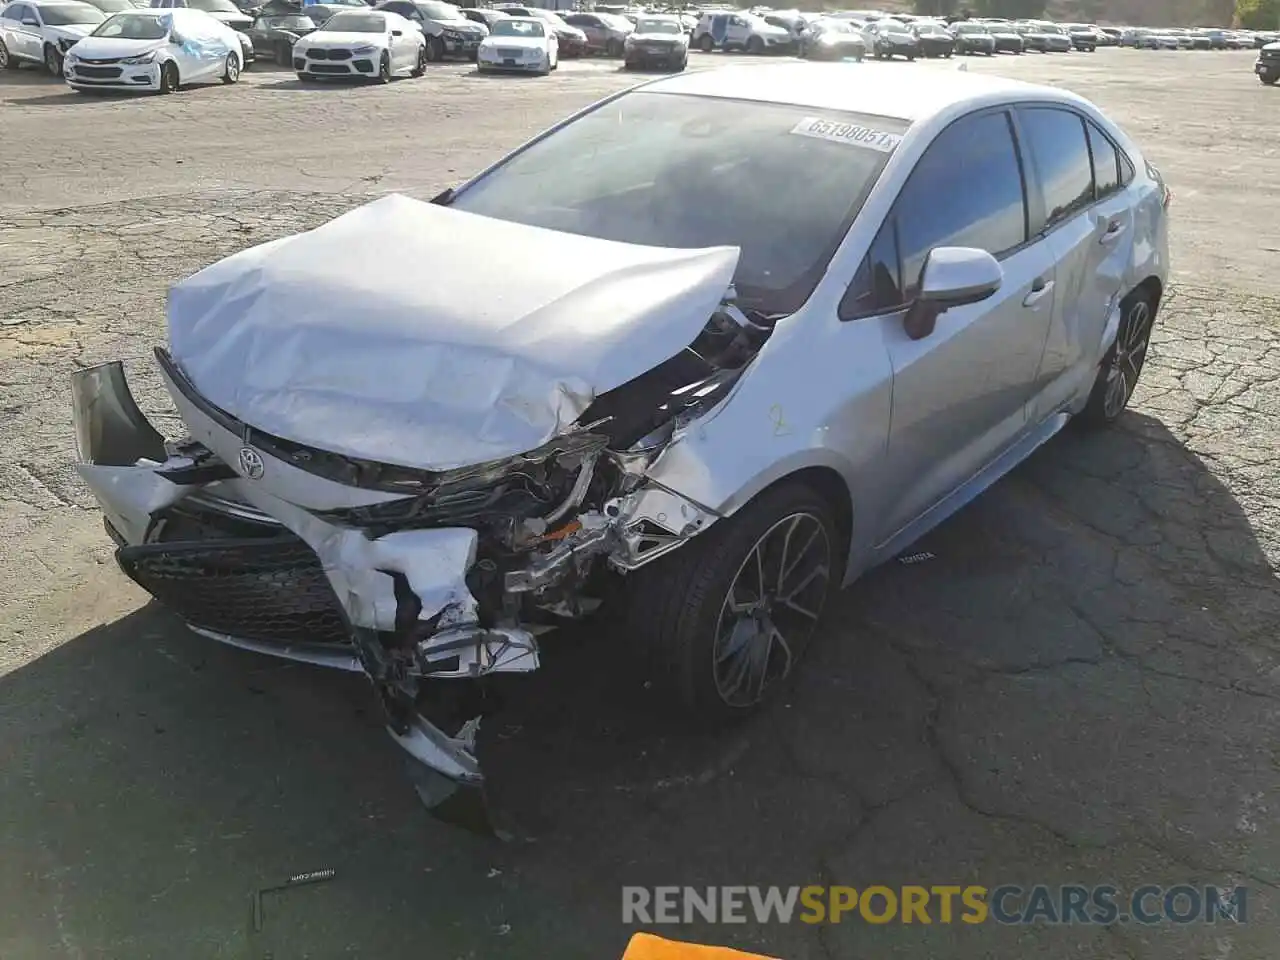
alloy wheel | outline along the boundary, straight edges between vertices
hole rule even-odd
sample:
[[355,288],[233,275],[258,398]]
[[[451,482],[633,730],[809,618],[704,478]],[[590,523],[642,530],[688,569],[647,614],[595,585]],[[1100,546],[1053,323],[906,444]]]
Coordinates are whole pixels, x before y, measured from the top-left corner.
[[1151,309],[1147,300],[1138,300],[1133,303],[1122,321],[1108,370],[1103,407],[1104,414],[1109,420],[1119,415],[1127,405],[1134,391],[1147,355],[1151,328]]
[[9,65],[9,55],[7,49],[4,44],[0,41],[0,69],[6,69]]
[[794,513],[777,521],[757,540],[734,576],[719,614],[713,646],[713,666],[716,689],[724,703],[737,709],[759,704],[776,684],[786,678],[810,641],[827,596],[832,567],[831,546],[825,524],[812,513]]

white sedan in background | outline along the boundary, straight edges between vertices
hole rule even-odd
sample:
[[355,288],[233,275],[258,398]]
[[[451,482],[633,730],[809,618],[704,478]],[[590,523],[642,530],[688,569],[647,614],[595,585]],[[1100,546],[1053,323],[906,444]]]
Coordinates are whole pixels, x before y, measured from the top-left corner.
[[541,20],[529,17],[508,17],[494,22],[489,36],[481,43],[478,53],[478,70],[482,72],[496,70],[526,72],[534,72],[545,76],[558,67],[558,43],[555,33]]
[[425,72],[427,60],[426,41],[422,32],[404,17],[390,11],[353,9],[335,14],[316,30],[299,39],[293,50],[293,64],[299,80],[327,78],[364,78],[386,83],[395,75],[405,73],[418,78]]
[[104,14],[94,6],[75,0],[19,0],[0,7],[0,68],[17,69],[22,62],[44,65],[52,76],[62,77],[64,53],[105,19]]
[[182,85],[214,82],[237,83],[243,66],[241,44],[236,32],[202,11],[185,9],[165,10],[142,9],[113,15],[71,49],[65,56],[65,78],[74,90],[140,90],[166,94],[176,92]]

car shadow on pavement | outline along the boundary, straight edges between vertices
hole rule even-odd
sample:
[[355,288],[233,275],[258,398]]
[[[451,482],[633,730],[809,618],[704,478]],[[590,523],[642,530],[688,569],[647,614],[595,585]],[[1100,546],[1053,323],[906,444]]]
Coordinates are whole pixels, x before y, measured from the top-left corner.
[[[913,795],[952,790],[968,765],[940,747],[939,704],[985,696],[971,684],[988,676],[1151,655],[1186,616],[1205,642],[1226,637],[1222,603],[1272,619],[1278,614],[1267,557],[1237,499],[1155,419],[1130,413],[1119,429],[1103,434],[1068,433],[913,549],[917,563],[888,563],[837,598],[818,643],[786,696],[752,722],[711,734],[680,734],[618,649],[621,633],[607,622],[583,624],[545,643],[544,669],[497,684],[506,706],[482,726],[480,746],[494,804],[522,828],[520,843],[484,842],[431,820],[417,804],[364,678],[271,660],[194,636],[155,605],[88,632],[0,680],[0,720],[5,728],[0,835],[12,877],[27,876],[0,907],[0,929],[21,930],[36,944],[71,937],[87,955],[235,955],[272,948],[278,956],[327,956],[337,942],[363,956],[392,955],[431,930],[433,955],[589,957],[619,956],[628,931],[619,924],[620,885],[841,882],[825,868],[870,815]],[[713,942],[767,945],[776,956],[818,957],[815,929],[797,925],[701,930]],[[249,931],[246,894],[255,885],[327,866],[338,870],[335,882],[274,901],[263,933]],[[1131,625],[1139,614],[1151,633],[1112,638],[1111,625]],[[1049,743],[1036,760],[1045,773],[1061,762]],[[1211,551],[1176,547],[1197,529]],[[966,863],[943,864],[936,875],[965,876]],[[183,947],[218,942],[225,953]]]

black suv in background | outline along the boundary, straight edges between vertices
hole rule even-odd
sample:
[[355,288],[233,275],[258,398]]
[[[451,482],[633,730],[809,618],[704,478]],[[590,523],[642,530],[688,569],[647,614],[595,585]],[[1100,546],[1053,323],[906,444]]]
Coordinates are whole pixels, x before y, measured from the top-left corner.
[[1280,78],[1280,42],[1272,42],[1262,47],[1255,63],[1255,72],[1262,84],[1269,85],[1275,85]]

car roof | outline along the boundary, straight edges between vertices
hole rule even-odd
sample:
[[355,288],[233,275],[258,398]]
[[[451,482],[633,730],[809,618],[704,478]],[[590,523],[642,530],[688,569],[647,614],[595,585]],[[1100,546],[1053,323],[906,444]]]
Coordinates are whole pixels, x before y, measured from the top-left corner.
[[889,117],[915,122],[943,112],[959,104],[971,103],[976,107],[1012,100],[1048,100],[1058,102],[1074,102],[1071,94],[1052,88],[975,72],[935,69],[902,70],[888,64],[864,64],[856,71],[858,78],[866,77],[866,83],[857,82],[845,63],[781,63],[764,65],[734,66],[671,76],[641,85],[646,91],[784,104]]

